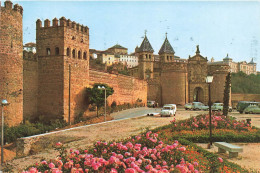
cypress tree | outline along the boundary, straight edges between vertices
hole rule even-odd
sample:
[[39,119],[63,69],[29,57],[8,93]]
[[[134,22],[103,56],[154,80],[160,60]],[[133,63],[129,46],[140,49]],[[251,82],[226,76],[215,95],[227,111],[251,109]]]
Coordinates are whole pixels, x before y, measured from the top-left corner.
[[224,92],[223,105],[224,103],[223,108],[223,115],[227,116],[228,114],[229,106],[230,94],[231,80],[231,76],[230,71],[226,77],[225,87]]

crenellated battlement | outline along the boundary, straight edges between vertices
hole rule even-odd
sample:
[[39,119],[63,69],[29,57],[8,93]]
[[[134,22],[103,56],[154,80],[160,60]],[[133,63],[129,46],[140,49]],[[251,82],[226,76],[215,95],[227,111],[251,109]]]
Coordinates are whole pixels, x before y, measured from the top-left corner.
[[51,22],[49,19],[45,19],[44,21],[44,25],[42,27],[42,22],[39,18],[36,22],[36,27],[37,29],[41,28],[60,27],[68,27],[72,29],[76,30],[80,32],[87,33],[89,32],[89,28],[88,27],[75,22],[76,21],[72,21],[69,19],[64,18],[66,17],[61,17],[59,20],[55,17],[52,21],[52,25]]
[[11,11],[11,10],[19,12],[22,16],[23,14],[23,10],[22,6],[21,6],[17,4],[16,3],[13,7],[13,3],[11,1],[7,0],[4,2],[4,6],[1,6],[1,12],[3,9],[7,10]]

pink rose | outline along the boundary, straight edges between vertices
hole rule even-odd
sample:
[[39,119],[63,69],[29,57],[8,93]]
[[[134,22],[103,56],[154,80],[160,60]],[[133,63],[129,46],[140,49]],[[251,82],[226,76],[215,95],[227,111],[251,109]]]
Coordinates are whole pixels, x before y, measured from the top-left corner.
[[224,160],[220,157],[218,157],[218,160],[221,164],[223,161]]
[[50,163],[49,166],[49,168],[54,168],[56,166],[52,163]]

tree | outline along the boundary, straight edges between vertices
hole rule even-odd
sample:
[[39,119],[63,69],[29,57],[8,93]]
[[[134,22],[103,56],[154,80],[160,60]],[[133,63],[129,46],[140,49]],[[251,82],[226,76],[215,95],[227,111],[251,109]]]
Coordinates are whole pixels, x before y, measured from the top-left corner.
[[229,106],[230,94],[231,80],[231,76],[230,71],[226,77],[225,87],[224,92],[223,105],[224,103],[223,108],[223,115],[227,116],[228,114]]
[[106,84],[99,83],[95,83],[93,86],[93,88],[86,88],[87,96],[86,96],[88,101],[89,101],[90,104],[95,104],[97,107],[97,115],[98,117],[98,112],[101,107],[104,106],[105,98],[105,90],[99,89],[98,86],[104,86],[106,89],[106,98],[114,93],[114,91],[112,87],[110,87]]

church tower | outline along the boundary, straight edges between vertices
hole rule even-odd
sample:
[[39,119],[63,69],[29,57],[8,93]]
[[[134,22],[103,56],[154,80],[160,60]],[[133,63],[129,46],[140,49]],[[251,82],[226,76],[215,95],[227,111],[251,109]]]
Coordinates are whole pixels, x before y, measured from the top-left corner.
[[153,78],[153,72],[154,58],[153,53],[154,51],[145,33],[145,35],[144,39],[142,43],[138,49],[139,68],[139,78],[142,79],[148,79]]
[[169,62],[173,62],[174,60],[174,55],[175,53],[170,43],[167,38],[167,34],[166,32],[166,36],[165,40],[158,53],[160,58],[160,62],[165,63]]

